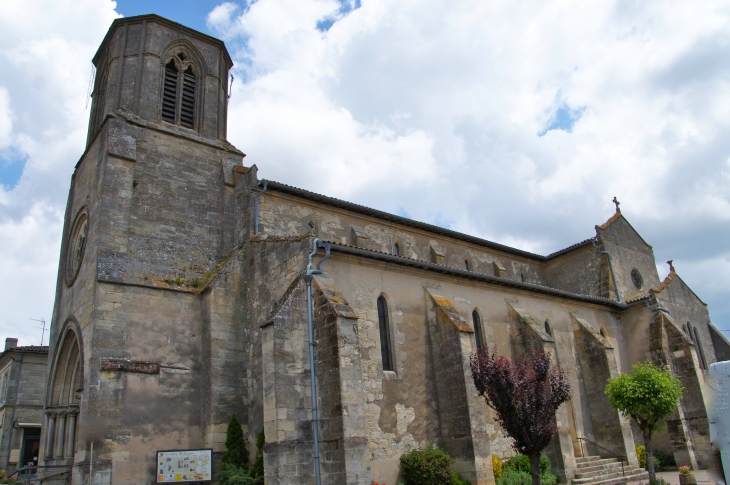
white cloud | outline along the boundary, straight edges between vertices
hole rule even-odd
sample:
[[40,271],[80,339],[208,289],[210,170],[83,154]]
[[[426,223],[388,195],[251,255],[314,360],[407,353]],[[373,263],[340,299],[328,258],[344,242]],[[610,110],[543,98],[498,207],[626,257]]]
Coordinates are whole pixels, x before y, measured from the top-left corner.
[[114,11],[115,3],[108,0],[7,0],[0,10],[0,148],[12,149],[14,153],[27,157],[22,177],[11,191],[0,186],[0,259],[3,263],[3,277],[0,281],[0,330],[7,337],[20,337],[20,345],[39,344],[41,332],[29,318],[44,318],[50,322],[53,305],[64,208],[73,167],[84,150],[88,112],[86,104],[92,57],[113,19],[118,16]]
[[[246,163],[257,163],[261,176],[409,216],[545,254],[592,235],[594,226],[612,215],[611,197],[619,196],[625,215],[654,247],[658,261],[674,259],[680,275],[708,301],[718,326],[730,319],[730,282],[708,274],[730,258],[730,122],[730,5],[729,1],[640,3],[618,0],[606,2],[475,2],[471,0],[362,0],[362,7],[349,11],[337,0],[262,0],[220,3],[207,17],[208,25],[226,40],[236,63],[229,119],[229,139],[247,154]],[[114,2],[107,0],[9,0],[0,9],[0,148],[10,147],[28,156],[22,180],[12,191],[0,189],[0,257],[7,269],[0,284],[0,328],[8,336],[36,336],[29,317],[50,319],[63,211],[73,166],[83,152],[89,111],[86,107],[91,58],[115,16]],[[570,131],[552,130],[541,136],[561,108],[582,112]],[[317,30],[317,23],[328,19],[335,22],[327,32]]]
[[[592,227],[612,215],[612,196],[620,198],[624,213],[654,246],[660,262],[671,257],[697,279],[696,265],[729,255],[724,241],[730,236],[730,199],[727,164],[730,149],[730,71],[725,60],[730,49],[729,2],[640,4],[629,2],[499,2],[363,0],[362,7],[342,16],[338,2],[310,0],[261,0],[242,9],[218,7],[213,28],[221,25],[237,65],[230,110],[229,139],[248,154],[247,163],[256,163],[262,176],[395,212],[404,210],[414,217],[547,254],[593,234]],[[569,132],[554,129],[540,137],[560,107],[582,113]],[[730,306],[717,299],[714,312],[730,318]],[[316,30],[318,20],[338,18],[327,32]],[[730,293],[730,284],[719,282],[723,294]]]

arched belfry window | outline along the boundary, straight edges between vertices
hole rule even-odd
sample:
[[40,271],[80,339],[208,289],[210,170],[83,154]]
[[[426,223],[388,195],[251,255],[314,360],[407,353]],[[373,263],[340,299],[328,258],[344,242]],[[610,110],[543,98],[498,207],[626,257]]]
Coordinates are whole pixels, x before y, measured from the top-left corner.
[[394,369],[390,341],[390,326],[387,303],[384,297],[380,296],[377,301],[377,306],[379,325],[380,340],[381,346],[382,365],[384,371],[393,371]]
[[57,348],[50,380],[49,392],[47,393],[45,454],[46,460],[70,459],[74,457],[76,441],[77,416],[79,409],[80,397],[83,390],[83,361],[80,344],[77,333],[68,325]]
[[165,63],[162,105],[162,119],[168,123],[177,124],[187,128],[195,128],[196,86],[197,81],[194,66],[184,53],[178,53]]
[[477,352],[481,352],[484,345],[483,335],[481,321],[478,311],[475,309],[472,313],[473,324],[475,333]]

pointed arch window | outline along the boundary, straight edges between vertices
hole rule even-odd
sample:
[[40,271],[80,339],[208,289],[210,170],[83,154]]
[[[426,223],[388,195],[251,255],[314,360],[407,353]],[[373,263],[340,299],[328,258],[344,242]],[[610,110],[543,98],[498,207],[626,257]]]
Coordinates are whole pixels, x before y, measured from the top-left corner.
[[83,360],[79,340],[75,331],[68,326],[56,350],[56,356],[51,376],[46,408],[45,449],[46,460],[57,460],[73,458],[76,446],[77,415],[79,410],[80,396],[83,391]]
[[707,370],[707,363],[704,352],[701,340],[698,332],[696,326],[693,330],[694,334],[694,340],[697,347],[698,355],[700,363],[702,369]]
[[475,308],[472,313],[473,325],[475,333],[477,352],[481,352],[484,346],[484,342],[481,321],[478,311]]
[[196,100],[196,87],[197,81],[194,66],[184,53],[178,53],[165,64],[162,103],[162,119],[168,123],[177,124],[190,129],[195,128]]
[[377,301],[377,306],[379,325],[380,339],[381,347],[382,365],[384,371],[393,371],[394,369],[390,341],[390,326],[389,324],[387,302],[381,294]]

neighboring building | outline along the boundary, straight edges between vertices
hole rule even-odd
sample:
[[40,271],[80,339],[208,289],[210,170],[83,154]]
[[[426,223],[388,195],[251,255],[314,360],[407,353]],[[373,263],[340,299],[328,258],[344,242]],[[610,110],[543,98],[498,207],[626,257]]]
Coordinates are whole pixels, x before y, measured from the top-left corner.
[[[322,484],[396,483],[399,455],[413,448],[437,444],[456,458],[455,469],[472,484],[494,484],[490,454],[508,455],[509,443],[474,390],[469,369],[469,354],[480,346],[494,346],[509,357],[538,348],[547,348],[565,369],[574,391],[572,400],[557,413],[560,432],[548,452],[561,479],[571,479],[580,471],[576,457],[597,451],[578,442],[583,437],[627,456],[632,472],[636,471],[635,436],[628,421],[610,407],[603,393],[606,379],[647,358],[667,366],[683,380],[686,396],[655,443],[682,463],[701,469],[716,466],[705,410],[707,367],[730,352],[730,343],[712,326],[707,308],[672,268],[667,279],[659,280],[652,249],[618,211],[589,239],[546,257],[258,178],[258,167],[242,165],[244,154],[226,141],[229,57],[223,42],[151,14],[115,20],[93,60],[97,69],[87,147],[75,169],[67,205],[51,335],[50,374],[41,460],[46,465],[73,467],[73,484],[142,484],[156,481],[156,450],[212,448],[219,460],[230,415],[237,413],[253,455],[256,434],[265,429],[264,470],[269,484],[312,484],[314,469],[308,333],[308,282],[312,285]],[[307,277],[308,260],[322,273]]]
[[6,338],[4,351],[0,355],[0,461],[0,468],[5,469],[9,475],[21,467],[38,465],[41,429],[43,421],[43,399],[47,382],[48,346],[17,346],[18,339]]

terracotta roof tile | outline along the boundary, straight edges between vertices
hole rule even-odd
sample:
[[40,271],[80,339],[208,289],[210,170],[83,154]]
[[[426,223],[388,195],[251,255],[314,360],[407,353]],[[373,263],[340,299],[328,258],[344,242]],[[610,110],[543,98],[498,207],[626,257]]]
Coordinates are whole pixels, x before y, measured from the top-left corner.
[[604,224],[596,226],[596,229],[605,230],[622,215],[620,210],[617,210],[615,214],[604,223]]

